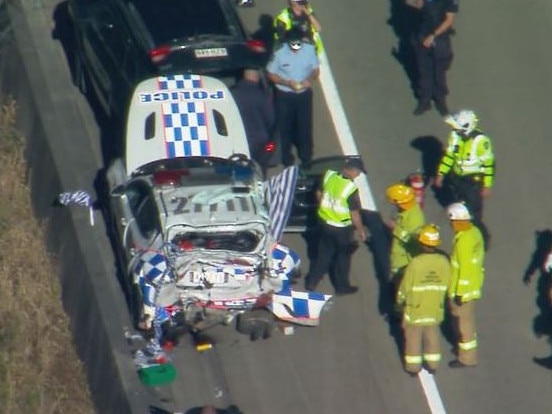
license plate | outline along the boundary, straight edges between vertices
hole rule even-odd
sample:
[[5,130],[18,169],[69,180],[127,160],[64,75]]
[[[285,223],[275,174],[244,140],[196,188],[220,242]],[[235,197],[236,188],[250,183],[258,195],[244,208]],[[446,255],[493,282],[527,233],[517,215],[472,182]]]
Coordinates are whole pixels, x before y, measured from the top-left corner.
[[197,49],[194,51],[196,58],[206,58],[223,57],[228,56],[228,53],[226,48],[209,48],[207,49]]
[[205,274],[205,279],[208,283],[213,284],[222,284],[227,282],[225,274],[220,272],[211,271],[207,271]]

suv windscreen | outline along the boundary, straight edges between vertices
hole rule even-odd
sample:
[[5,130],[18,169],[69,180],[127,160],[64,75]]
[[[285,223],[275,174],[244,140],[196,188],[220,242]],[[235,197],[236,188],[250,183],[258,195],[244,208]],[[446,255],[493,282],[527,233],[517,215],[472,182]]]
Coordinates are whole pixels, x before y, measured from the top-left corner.
[[132,0],[135,7],[141,16],[155,44],[160,45],[167,44],[176,39],[192,39],[202,35],[229,36],[233,37],[237,34],[231,32],[231,25],[226,19],[218,0]]

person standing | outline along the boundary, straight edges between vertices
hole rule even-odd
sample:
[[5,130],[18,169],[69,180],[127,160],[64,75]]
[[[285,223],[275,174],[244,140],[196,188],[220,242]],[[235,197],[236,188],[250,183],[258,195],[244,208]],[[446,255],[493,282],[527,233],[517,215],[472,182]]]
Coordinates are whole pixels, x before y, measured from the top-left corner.
[[471,216],[466,205],[459,203],[453,203],[447,209],[448,216],[455,234],[453,244],[451,256],[452,275],[449,293],[449,303],[457,344],[457,359],[450,361],[448,366],[455,368],[473,367],[477,365],[477,350],[478,346],[475,319],[475,302],[481,298],[484,279],[484,244],[483,237],[479,228],[473,225]]
[[286,35],[290,30],[297,29],[301,32],[303,40],[306,40],[314,45],[319,54],[322,50],[322,43],[320,35],[322,28],[320,23],[315,15],[312,7],[307,0],[288,0],[288,7],[284,8],[274,19],[274,37],[276,44],[280,44],[286,40]]
[[312,114],[313,110],[313,97],[312,86],[319,76],[319,63],[314,46],[303,41],[301,31],[295,29],[288,31],[286,36],[287,42],[276,51],[267,66],[268,78],[275,86],[276,121],[279,134],[283,165],[289,166],[294,164],[294,157],[292,153],[292,144],[296,145],[298,155],[304,168],[310,168],[313,155],[313,138],[312,134],[313,124]]
[[413,256],[418,252],[417,234],[420,229],[425,223],[425,217],[420,205],[416,202],[414,191],[411,186],[401,183],[397,183],[388,187],[386,191],[386,195],[389,202],[397,207],[398,212],[395,218],[387,223],[392,233],[391,252],[390,257],[391,273],[390,278],[392,294],[395,295],[395,291],[399,284],[405,268],[408,264]]
[[275,126],[275,112],[271,97],[268,90],[263,87],[260,82],[260,74],[258,70],[250,69],[243,70],[243,76],[231,90],[233,96],[240,111],[249,145],[251,156],[261,167],[265,176],[269,165],[270,157],[273,154],[269,151],[271,139]]
[[452,62],[453,55],[450,37],[455,16],[459,9],[458,0],[406,0],[406,4],[418,9],[417,26],[412,40],[416,58],[418,71],[417,93],[418,103],[413,113],[415,115],[420,115],[431,109],[431,100],[434,100],[436,108],[442,117],[449,113],[446,98],[448,91],[446,74]]
[[361,160],[357,158],[349,158],[340,172],[333,170],[328,170],[323,177],[321,188],[316,192],[319,203],[317,213],[320,224],[320,232],[318,236],[318,250],[316,258],[305,278],[305,289],[312,292],[324,275],[332,268],[331,279],[336,295],[345,295],[357,292],[358,287],[351,286],[349,278],[350,267],[355,231],[358,240],[365,241],[366,235],[360,213],[361,206],[357,187],[353,180],[364,170]]
[[443,187],[444,177],[447,176],[450,189],[457,200],[465,203],[473,217],[475,224],[482,225],[483,199],[489,196],[492,187],[494,183],[495,167],[495,158],[490,138],[478,128],[478,118],[472,110],[463,110],[446,118],[445,123],[452,127],[445,152],[438,167],[437,175],[434,180],[434,186],[439,189]]
[[418,238],[421,248],[421,253],[412,259],[406,268],[398,289],[396,300],[396,305],[402,309],[402,324],[404,336],[404,368],[410,375],[417,375],[423,364],[430,373],[434,374],[441,360],[439,326],[444,318],[444,307],[447,291],[451,277],[451,267],[448,257],[436,248],[442,243],[438,227],[433,224],[427,224],[421,228]]

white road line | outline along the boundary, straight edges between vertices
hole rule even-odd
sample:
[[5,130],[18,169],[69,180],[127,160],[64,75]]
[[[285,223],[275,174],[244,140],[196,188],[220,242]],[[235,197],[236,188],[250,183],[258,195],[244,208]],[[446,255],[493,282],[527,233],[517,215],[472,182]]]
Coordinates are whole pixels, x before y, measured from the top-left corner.
[[[327,56],[324,50],[319,56],[320,64],[320,82],[327,106],[344,155],[360,155],[351,131],[337,88],[333,76]],[[366,175],[362,174],[356,181],[359,191],[362,207],[367,210],[373,211],[377,210],[369,184]]]
[[[343,154],[348,155],[360,155],[353,136],[337,89],[326,53],[324,51],[319,55],[320,63],[320,81],[326,104],[330,113],[332,120]],[[418,376],[431,412],[433,414],[446,414],[446,411],[433,376],[423,369]],[[356,181],[359,188],[359,193],[361,200],[362,207],[367,210],[378,211],[369,185],[367,176],[363,174]]]
[[446,414],[445,408],[441,398],[433,375],[429,374],[426,370],[422,370],[418,375],[421,384],[429,406],[432,414]]

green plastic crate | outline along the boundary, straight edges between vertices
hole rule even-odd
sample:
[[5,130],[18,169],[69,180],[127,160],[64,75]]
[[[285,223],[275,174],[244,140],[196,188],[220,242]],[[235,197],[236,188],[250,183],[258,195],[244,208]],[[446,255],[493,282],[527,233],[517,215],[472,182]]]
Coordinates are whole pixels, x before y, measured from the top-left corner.
[[149,386],[156,386],[165,385],[170,383],[174,381],[176,377],[176,369],[172,363],[166,363],[142,368],[138,371],[140,379],[144,385]]

